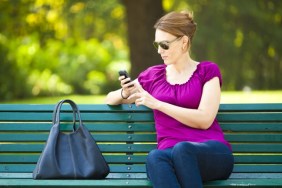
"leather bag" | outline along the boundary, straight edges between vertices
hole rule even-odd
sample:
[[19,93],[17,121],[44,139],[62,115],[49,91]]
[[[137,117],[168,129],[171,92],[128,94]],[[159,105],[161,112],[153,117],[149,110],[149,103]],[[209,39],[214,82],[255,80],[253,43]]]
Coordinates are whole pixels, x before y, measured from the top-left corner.
[[[109,173],[109,167],[105,160],[94,139],[82,122],[80,112],[77,106],[73,101],[69,100],[62,100],[57,104],[53,113],[53,124],[50,131],[48,139],[43,150],[35,168],[33,172],[33,179],[102,179],[106,177]],[[71,105],[73,112],[73,129],[71,133],[64,133],[60,131],[60,113],[63,103],[67,103]],[[78,118],[79,125],[76,127],[76,115]]]

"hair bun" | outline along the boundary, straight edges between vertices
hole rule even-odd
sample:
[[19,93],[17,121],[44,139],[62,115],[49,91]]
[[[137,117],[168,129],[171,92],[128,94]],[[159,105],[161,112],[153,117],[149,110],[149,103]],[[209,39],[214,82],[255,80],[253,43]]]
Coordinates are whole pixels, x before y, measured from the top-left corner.
[[154,28],[157,29],[158,29],[171,34],[177,37],[184,36],[188,36],[190,40],[190,44],[192,40],[197,27],[197,24],[194,22],[193,17],[193,12],[189,11],[173,12],[175,11],[168,13],[162,17],[155,23]]
[[180,13],[184,14],[188,19],[191,23],[194,23],[193,16],[194,18],[193,13],[194,12],[188,11],[181,11]]

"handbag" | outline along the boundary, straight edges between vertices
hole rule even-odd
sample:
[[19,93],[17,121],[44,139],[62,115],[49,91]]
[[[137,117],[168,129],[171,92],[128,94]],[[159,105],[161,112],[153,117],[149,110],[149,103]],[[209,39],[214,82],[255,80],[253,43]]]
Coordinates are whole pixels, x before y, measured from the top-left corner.
[[[72,100],[63,100],[57,103],[53,113],[53,123],[46,143],[33,172],[33,179],[104,179],[109,173],[109,167],[90,132],[87,129],[82,122],[80,112],[76,104]],[[73,113],[73,129],[71,133],[64,133],[60,131],[60,113],[63,103],[67,103],[71,105]],[[78,116],[79,125],[76,127],[76,116]]]

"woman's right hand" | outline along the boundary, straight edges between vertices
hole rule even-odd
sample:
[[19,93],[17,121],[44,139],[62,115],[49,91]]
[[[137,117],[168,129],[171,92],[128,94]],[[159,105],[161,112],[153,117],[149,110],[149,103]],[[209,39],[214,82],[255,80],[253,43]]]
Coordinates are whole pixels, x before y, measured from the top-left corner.
[[124,76],[120,76],[119,78],[121,87],[122,88],[122,92],[121,90],[123,98],[128,98],[136,89],[133,81],[130,81],[132,80],[128,77],[129,78],[124,78]]
[[124,79],[124,76],[121,76],[117,79],[119,79],[121,87],[122,88],[108,93],[105,100],[106,104],[112,105],[125,104],[129,104],[134,103],[135,99],[135,97],[128,98],[131,96],[131,95],[137,92],[138,92],[137,86],[139,85],[138,79],[136,79],[128,83],[125,83],[131,80],[129,79],[131,78]]

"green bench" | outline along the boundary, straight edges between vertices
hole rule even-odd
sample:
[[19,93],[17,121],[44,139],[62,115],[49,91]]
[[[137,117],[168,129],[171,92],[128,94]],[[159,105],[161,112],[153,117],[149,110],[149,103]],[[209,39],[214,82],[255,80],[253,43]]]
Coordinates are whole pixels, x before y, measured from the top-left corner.
[[[84,123],[92,133],[105,157],[106,160],[109,164],[111,172],[105,180],[33,180],[31,175],[49,133],[54,105],[42,105],[0,104],[0,187],[41,187],[45,186],[50,187],[151,187],[150,183],[147,179],[145,169],[145,162],[147,153],[151,150],[156,147],[155,136],[154,121],[152,111],[145,107],[137,107],[134,105],[121,105],[117,106],[99,105],[79,105],[82,117]],[[235,166],[230,179],[209,182],[205,182],[205,187],[213,188],[218,187],[282,187],[282,104],[221,104],[218,115],[218,119],[225,133],[226,138],[232,145],[235,157]],[[69,105],[64,105],[61,117],[62,122],[62,131],[68,132],[71,128],[72,116]]]

